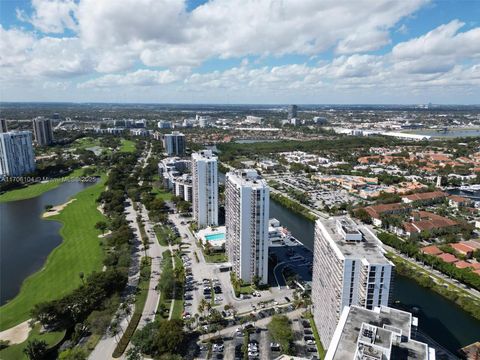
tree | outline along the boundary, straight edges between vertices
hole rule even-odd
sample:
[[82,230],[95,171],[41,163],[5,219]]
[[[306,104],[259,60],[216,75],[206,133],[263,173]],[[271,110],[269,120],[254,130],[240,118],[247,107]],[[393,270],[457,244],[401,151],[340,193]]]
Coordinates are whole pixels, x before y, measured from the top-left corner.
[[102,233],[103,234],[104,234],[106,229],[108,228],[108,224],[104,221],[100,221],[96,223],[95,226],[96,229],[101,231]]
[[139,348],[142,353],[155,357],[160,357],[167,354],[181,354],[184,352],[185,348],[184,344],[186,339],[183,327],[184,327],[183,321],[175,319],[176,320],[162,320],[153,322],[148,324],[143,328],[137,331],[132,339],[132,343]]
[[272,319],[268,325],[268,329],[271,335],[275,342],[279,343],[282,350],[285,354],[293,355],[293,349],[291,345],[294,339],[293,334],[288,317],[284,315],[273,315]]
[[42,340],[34,339],[30,341],[29,341],[26,346],[23,350],[23,353],[31,360],[41,360],[45,357],[47,350],[47,343]]
[[142,358],[142,356],[140,350],[137,346],[135,346],[131,348],[126,352],[126,359],[129,360],[141,360]]
[[75,347],[75,348],[68,349],[64,351],[59,354],[59,360],[86,360],[87,358],[87,354],[85,350],[79,347]]

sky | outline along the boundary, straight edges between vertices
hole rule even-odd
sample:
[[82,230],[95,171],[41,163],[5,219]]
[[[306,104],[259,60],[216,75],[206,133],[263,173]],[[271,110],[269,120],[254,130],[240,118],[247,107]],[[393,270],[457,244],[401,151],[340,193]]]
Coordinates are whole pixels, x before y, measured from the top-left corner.
[[0,0],[0,101],[194,103],[241,104],[480,104],[480,0],[173,0]]

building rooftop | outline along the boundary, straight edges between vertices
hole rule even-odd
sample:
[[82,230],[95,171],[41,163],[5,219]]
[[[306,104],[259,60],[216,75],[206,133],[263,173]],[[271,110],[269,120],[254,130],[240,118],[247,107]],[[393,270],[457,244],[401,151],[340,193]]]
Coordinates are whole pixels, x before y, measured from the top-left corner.
[[454,263],[458,261],[458,259],[453,255],[449,253],[443,253],[439,255],[436,256],[445,262],[450,263]]
[[228,172],[225,177],[239,186],[246,186],[254,188],[264,188],[268,186],[265,180],[260,176],[256,170],[252,169],[239,169]]
[[405,196],[404,198],[405,198],[411,201],[418,201],[435,199],[439,198],[446,197],[447,194],[443,192],[439,191],[434,191],[432,192],[418,193]]
[[396,309],[383,306],[372,310],[356,306],[344,309],[325,359],[330,360],[350,360],[357,358],[373,360],[378,359],[413,359],[417,360],[428,359],[428,345],[410,339],[412,323],[417,322],[410,313]]
[[443,253],[443,251],[438,248],[438,247],[434,245],[429,245],[431,246],[428,246],[421,248],[421,250],[424,254],[433,255],[438,255]]
[[213,154],[214,153],[210,150],[203,150],[196,152],[192,153],[192,159],[197,160],[217,160],[217,156]]
[[327,219],[319,219],[317,221],[324,236],[331,242],[340,258],[362,258],[373,264],[392,264],[384,255],[384,250],[381,248],[379,239],[367,228],[356,223],[348,216],[338,216]]

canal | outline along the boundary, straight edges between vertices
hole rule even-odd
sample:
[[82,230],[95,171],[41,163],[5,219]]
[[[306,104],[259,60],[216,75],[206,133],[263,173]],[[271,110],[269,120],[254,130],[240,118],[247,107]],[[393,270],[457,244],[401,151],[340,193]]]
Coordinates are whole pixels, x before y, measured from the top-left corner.
[[[422,287],[412,280],[403,276],[396,275],[392,303],[400,308],[412,310],[419,319],[419,329],[447,349],[454,353],[460,348],[467,345],[480,340],[480,322],[468,314],[455,304],[432,291]],[[270,216],[279,220],[281,224],[289,229],[294,237],[301,241],[306,247],[313,251],[314,223],[309,221],[272,200],[270,200]]]
[[92,184],[93,183],[65,182],[58,187],[37,197],[24,200],[0,203],[0,306],[17,295],[24,279],[40,269],[43,265],[50,252],[62,242],[62,238],[58,232],[62,226],[59,222],[41,219],[46,205],[58,205],[66,202],[69,198]]

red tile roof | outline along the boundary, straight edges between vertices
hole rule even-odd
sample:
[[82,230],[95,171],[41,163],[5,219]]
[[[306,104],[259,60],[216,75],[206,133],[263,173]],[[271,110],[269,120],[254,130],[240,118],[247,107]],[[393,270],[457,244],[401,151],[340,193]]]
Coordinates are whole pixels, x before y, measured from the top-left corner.
[[446,193],[439,191],[432,191],[434,192],[418,193],[417,193],[405,196],[405,198],[406,198],[412,201],[416,201],[429,200],[446,197]]
[[444,261],[445,262],[450,263],[454,263],[458,261],[458,259],[453,255],[449,253],[443,253],[437,256],[437,257]]
[[473,248],[467,245],[460,243],[452,243],[450,244],[449,244],[453,249],[463,254],[466,254],[470,252],[473,252],[474,250]]
[[469,246],[474,249],[479,249],[480,251],[480,242],[475,240],[467,240],[469,241],[464,241],[460,243],[467,245],[468,246]]
[[471,200],[467,198],[461,196],[455,195],[451,195],[447,197],[451,200],[458,203],[467,203],[471,202]]
[[411,208],[410,207],[402,203],[394,203],[390,204],[382,204],[370,206],[364,208],[370,216],[376,218],[380,218],[380,217],[383,213],[394,212],[397,210],[403,210],[407,211]]
[[421,248],[421,250],[424,254],[433,255],[437,255],[442,254],[442,252],[437,246],[433,245],[429,246],[428,246]]
[[462,269],[472,267],[472,264],[466,261],[462,260],[461,260],[457,262],[455,262],[455,266],[460,269]]

